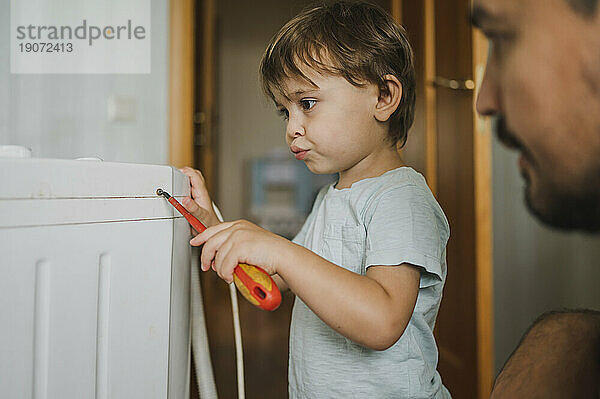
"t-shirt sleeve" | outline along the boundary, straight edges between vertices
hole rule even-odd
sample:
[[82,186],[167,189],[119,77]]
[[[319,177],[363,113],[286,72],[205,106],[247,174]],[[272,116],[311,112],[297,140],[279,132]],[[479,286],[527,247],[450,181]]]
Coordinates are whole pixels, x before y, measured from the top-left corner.
[[401,187],[396,187],[376,196],[369,208],[370,212],[366,214],[367,226],[366,267],[377,265],[398,265],[404,263],[408,263],[422,268],[420,284],[420,288],[431,286],[443,281],[446,273],[445,250],[449,234],[449,229],[447,220],[432,194],[423,188],[415,185],[406,185]]

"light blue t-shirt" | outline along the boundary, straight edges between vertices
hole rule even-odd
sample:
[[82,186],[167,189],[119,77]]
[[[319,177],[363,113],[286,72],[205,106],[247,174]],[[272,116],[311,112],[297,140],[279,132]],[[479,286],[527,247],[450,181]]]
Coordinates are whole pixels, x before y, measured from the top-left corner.
[[297,297],[295,301],[290,332],[289,382],[289,397],[294,398],[449,398],[450,394],[443,385],[437,369],[438,353],[433,334],[434,325],[441,299],[446,273],[446,246],[449,236],[449,226],[445,215],[420,174],[407,166],[386,172],[380,176],[355,182],[350,188],[338,190],[331,184],[320,191],[309,216],[294,241],[330,261],[353,272],[364,275],[369,266],[409,263],[421,268],[420,287],[415,308],[409,323],[400,339],[389,349],[382,351],[372,350],[353,342],[325,324]]

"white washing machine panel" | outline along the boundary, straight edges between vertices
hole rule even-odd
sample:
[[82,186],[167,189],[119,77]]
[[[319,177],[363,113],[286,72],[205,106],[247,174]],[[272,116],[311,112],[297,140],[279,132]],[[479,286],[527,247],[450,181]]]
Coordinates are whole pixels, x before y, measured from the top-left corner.
[[171,167],[97,162],[38,159],[0,159],[0,374],[0,398],[183,398],[189,395],[189,322],[190,230],[186,221],[178,215],[166,201],[154,193],[159,186],[179,198],[189,193],[187,177]]

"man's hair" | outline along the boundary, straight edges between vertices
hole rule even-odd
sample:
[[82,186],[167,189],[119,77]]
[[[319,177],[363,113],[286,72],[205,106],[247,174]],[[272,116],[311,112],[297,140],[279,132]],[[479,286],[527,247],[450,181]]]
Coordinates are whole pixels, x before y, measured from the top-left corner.
[[597,8],[598,0],[566,0],[569,4],[574,10],[582,15],[587,17],[591,17],[595,15]]
[[283,26],[279,32],[272,38],[261,60],[260,71],[261,82],[264,92],[274,100],[273,90],[278,90],[284,79],[298,77],[314,84],[302,71],[302,67],[308,67],[322,74],[329,74],[343,77],[354,86],[361,87],[368,83],[377,85],[383,94],[389,92],[383,76],[389,74],[394,75],[402,85],[402,96],[399,106],[389,119],[388,137],[390,141],[401,146],[405,144],[408,131],[414,121],[415,99],[415,73],[413,61],[413,53],[404,29],[396,23],[388,13],[377,6],[362,2],[341,1],[331,4],[326,4],[306,9]]

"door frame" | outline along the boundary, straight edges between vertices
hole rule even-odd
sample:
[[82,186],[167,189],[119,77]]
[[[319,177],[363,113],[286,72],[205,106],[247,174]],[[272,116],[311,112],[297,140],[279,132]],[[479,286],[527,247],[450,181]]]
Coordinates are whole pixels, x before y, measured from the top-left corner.
[[169,89],[168,93],[169,99],[169,148],[168,153],[169,164],[177,167],[190,166],[194,165],[194,88],[195,76],[194,72],[195,54],[195,14],[196,0],[170,0],[169,35]]

